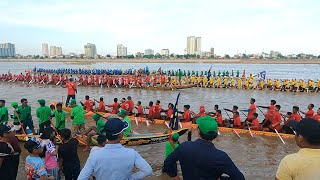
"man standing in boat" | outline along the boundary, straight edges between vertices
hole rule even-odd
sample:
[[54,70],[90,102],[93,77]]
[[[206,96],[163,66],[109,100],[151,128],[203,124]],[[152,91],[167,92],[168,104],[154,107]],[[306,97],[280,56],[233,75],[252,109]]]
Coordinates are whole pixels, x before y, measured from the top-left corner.
[[66,83],[65,88],[67,88],[68,92],[67,90],[67,95],[66,106],[67,106],[70,100],[70,99],[74,99],[74,101],[76,97],[75,96],[76,92],[77,94],[77,86],[75,82],[74,83],[73,78],[70,78],[68,82]]

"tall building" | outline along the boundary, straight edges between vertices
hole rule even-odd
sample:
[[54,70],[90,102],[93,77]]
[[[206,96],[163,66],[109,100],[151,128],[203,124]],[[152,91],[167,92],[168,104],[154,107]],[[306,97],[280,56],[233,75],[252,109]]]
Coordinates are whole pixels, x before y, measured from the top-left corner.
[[123,46],[122,44],[118,44],[117,47],[117,55],[118,57],[122,57],[127,56],[127,47]]
[[96,51],[96,47],[95,44],[87,43],[88,44],[84,46],[85,54],[86,58],[94,58],[97,53]]
[[188,37],[187,38],[187,54],[193,54],[200,55],[201,53],[201,37],[190,36]]
[[56,48],[58,47],[54,46],[50,46],[50,56],[56,56]]
[[144,54],[147,55],[154,55],[154,50],[150,49],[146,49]]
[[49,51],[48,44],[47,43],[43,43],[42,46],[42,55],[45,56],[49,56]]
[[16,55],[15,49],[15,45],[10,43],[3,43],[5,44],[0,44],[0,57],[15,57]]
[[61,47],[57,47],[56,50],[56,54],[57,56],[61,56],[62,54],[62,48]]
[[211,48],[210,51],[210,56],[214,56],[214,48]]
[[169,49],[163,49],[160,51],[160,55],[164,56],[169,57]]

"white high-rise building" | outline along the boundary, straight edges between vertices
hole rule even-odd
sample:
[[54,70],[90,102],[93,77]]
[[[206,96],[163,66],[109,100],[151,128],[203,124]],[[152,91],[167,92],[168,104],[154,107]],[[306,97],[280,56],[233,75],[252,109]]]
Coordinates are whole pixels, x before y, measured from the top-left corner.
[[122,57],[127,56],[127,47],[123,46],[122,44],[118,44],[117,47],[117,55],[118,57]]
[[85,54],[86,58],[94,58],[97,53],[96,51],[96,47],[95,44],[87,43],[88,44],[84,46]]
[[50,56],[56,56],[56,48],[58,47],[54,46],[50,46]]
[[56,54],[57,56],[61,56],[62,54],[62,48],[61,47],[57,47],[56,50]]
[[160,51],[160,55],[164,56],[169,57],[169,49],[163,49]]
[[200,55],[201,53],[201,37],[190,36],[188,37],[187,38],[187,54],[193,54]]
[[15,45],[10,43],[3,43],[5,44],[0,44],[0,57],[15,57],[16,55],[15,49]]
[[43,43],[42,46],[42,55],[45,56],[49,56],[49,51],[48,44],[47,43]]
[[150,49],[146,49],[144,54],[147,55],[154,55],[154,50]]

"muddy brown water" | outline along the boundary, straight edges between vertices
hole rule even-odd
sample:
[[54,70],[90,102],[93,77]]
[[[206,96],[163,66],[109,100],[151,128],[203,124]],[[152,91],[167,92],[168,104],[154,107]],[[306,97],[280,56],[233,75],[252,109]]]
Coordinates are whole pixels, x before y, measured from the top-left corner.
[[[183,104],[190,104],[193,111],[197,112],[199,105],[205,105],[207,111],[212,111],[214,104],[219,104],[220,108],[230,108],[234,105],[238,105],[240,109],[246,109],[249,105],[249,99],[252,97],[256,98],[256,105],[268,105],[271,99],[275,99],[282,106],[284,112],[291,110],[293,105],[298,105],[304,110],[309,103],[314,103],[316,108],[320,106],[319,101],[320,93],[293,93],[262,91],[227,89],[212,89],[208,88],[204,89],[196,88],[185,89],[174,91],[155,91],[135,89],[115,89],[84,87],[78,87],[77,101],[83,100],[85,95],[89,94],[92,98],[99,99],[102,95],[105,99],[105,102],[111,104],[114,97],[122,98],[123,97],[132,96],[135,102],[140,100],[144,106],[150,101],[160,100],[163,107],[166,107],[169,102],[174,103],[176,96],[180,91],[179,107],[182,111]],[[269,137],[254,135],[254,139],[249,135],[241,135],[241,139],[231,133],[221,133],[217,140],[213,141],[217,148],[224,150],[232,159],[247,179],[274,179],[278,164],[285,155],[296,152],[299,148],[295,144],[294,139],[284,139],[287,144],[282,144],[280,140],[276,137]],[[58,86],[19,84],[12,84],[0,82],[0,97],[6,100],[8,106],[13,101],[20,101],[21,98],[27,98],[32,109],[34,123],[37,124],[37,120],[35,116],[35,111],[38,106],[37,100],[42,98],[54,102],[65,100],[66,90]],[[164,153],[165,147],[163,143],[149,145],[132,147],[142,155],[153,168],[153,175],[147,179],[169,179],[167,175],[162,174],[161,169],[164,158]],[[148,127],[144,124],[135,125],[133,122],[133,130],[140,133],[157,132],[162,132],[166,130],[166,127],[161,125],[152,125]],[[25,179],[24,162],[27,153],[23,149],[19,169],[18,179]],[[79,147],[79,155],[82,166],[87,159],[88,153],[82,151],[83,147]],[[193,132],[193,141],[197,138],[196,132]],[[181,143],[186,140],[185,134],[180,140]],[[70,127],[70,119],[68,118],[66,127]],[[10,114],[12,114],[12,108],[8,107]],[[92,121],[87,117],[88,122]],[[222,115],[226,118],[226,113]],[[262,116],[260,112],[260,121]],[[20,146],[23,147],[23,142]]]

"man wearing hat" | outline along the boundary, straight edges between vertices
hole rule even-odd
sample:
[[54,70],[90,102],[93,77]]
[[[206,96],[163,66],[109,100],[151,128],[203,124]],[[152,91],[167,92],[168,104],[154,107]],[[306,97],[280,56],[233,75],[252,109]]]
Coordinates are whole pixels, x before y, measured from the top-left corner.
[[39,132],[42,133],[44,129],[44,128],[49,127],[50,127],[51,123],[50,121],[51,115],[51,111],[50,107],[44,105],[46,104],[45,100],[41,99],[39,100],[38,101],[40,105],[40,106],[36,111],[36,115],[39,119]]
[[[126,179],[142,179],[152,174],[152,169],[148,163],[133,149],[123,147],[120,143],[123,137],[124,132],[128,127],[128,123],[117,118],[113,118],[108,120],[105,124],[105,130],[108,142],[105,146],[98,151],[92,152],[87,160],[85,165],[80,174],[78,178],[80,180],[85,180],[89,179],[94,172],[96,180],[102,180],[107,179],[111,180]],[[135,166],[139,170],[132,174],[132,173]]]
[[183,179],[187,180],[202,179],[219,179],[222,174],[226,174],[232,179],[240,180],[244,180],[244,176],[235,165],[228,155],[224,152],[217,149],[212,142],[217,136],[218,126],[216,122],[212,117],[207,115],[207,116],[197,118],[198,132],[199,138],[195,141],[187,141],[183,143],[179,146],[165,159],[164,166],[164,170],[168,175],[172,177],[176,177],[177,173],[176,162],[179,161],[180,162],[183,178]]
[[319,166],[320,168],[320,122],[312,118],[305,118],[298,122],[296,121],[291,121],[287,124],[296,131],[295,138],[296,143],[301,149],[296,153],[285,156],[281,161],[278,168],[276,175],[276,179],[280,180],[295,179],[299,179],[310,180],[319,179],[320,175]]
[[[16,179],[18,167],[19,165],[19,158],[21,150],[15,136],[15,131],[19,129],[15,126],[10,124],[0,124],[0,171],[1,179],[6,179],[10,180],[12,179]],[[12,143],[14,139],[16,140],[16,144],[12,144]]]
[[72,109],[70,113],[70,116],[73,121],[72,122],[72,135],[70,136],[75,137],[76,135],[77,134],[82,134],[85,130],[84,112],[83,107],[79,105],[76,104],[76,100],[74,99],[72,99],[69,104]]
[[127,115],[126,110],[122,109],[118,114],[118,115],[122,120],[123,121],[127,122],[128,126],[124,132],[124,135],[122,136],[127,137],[131,134],[131,121],[129,117]]
[[4,123],[8,122],[8,110],[5,106],[5,100],[1,99],[0,102],[0,123]]
[[104,128],[105,122],[99,118],[101,118],[102,117],[98,114],[94,114],[92,117],[92,119],[96,122],[96,126],[92,126],[82,134],[87,136],[87,144],[85,149],[84,150],[84,151],[88,151],[90,150],[91,142],[91,138],[94,136],[100,135],[104,134]]
[[178,133],[173,133],[170,140],[170,137],[169,140],[165,143],[166,145],[165,154],[165,158],[166,158],[179,146],[179,142],[178,141],[179,137],[180,137]]

